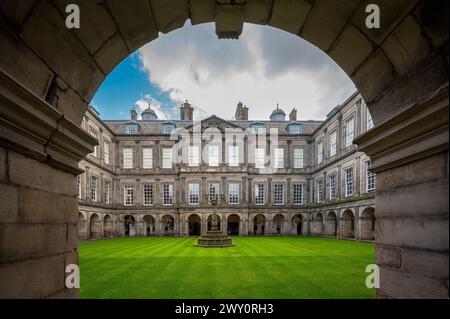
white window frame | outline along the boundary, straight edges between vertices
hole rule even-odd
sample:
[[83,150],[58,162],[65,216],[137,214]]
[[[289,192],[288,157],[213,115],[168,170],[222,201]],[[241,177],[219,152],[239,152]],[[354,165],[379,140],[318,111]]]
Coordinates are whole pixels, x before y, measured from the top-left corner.
[[238,165],[240,164],[239,157],[239,146],[235,145],[229,145],[228,150],[228,165],[234,167],[240,166]]
[[350,118],[346,120],[345,125],[345,146],[346,148],[351,146],[353,144],[354,136],[355,123],[354,116],[351,116]]
[[260,183],[254,185],[254,199],[255,205],[265,205],[265,184],[260,184]]
[[316,145],[317,149],[317,164],[321,164],[323,161],[323,140],[319,141]]
[[218,145],[209,145],[208,148],[208,165],[211,167],[218,167],[220,162],[219,147]]
[[301,132],[301,126],[298,124],[292,124],[288,126],[290,127],[289,128],[288,133],[291,134],[300,134]]
[[337,151],[337,131],[336,129],[330,133],[330,157],[336,155]]
[[[274,205],[284,205],[285,203],[285,184],[279,183],[275,183],[274,186],[273,191],[274,189],[273,197],[273,201]],[[281,193],[280,191],[281,188]]]
[[105,187],[104,191],[105,201],[106,204],[110,204],[111,202],[111,182],[109,181],[105,181],[104,187]]
[[329,195],[329,199],[330,201],[334,201],[336,199],[337,189],[337,178],[336,174],[332,174],[334,175],[330,175],[329,180],[330,190]]
[[[173,152],[172,148],[166,147],[165,146],[162,150],[162,168],[165,169],[172,169],[173,167]],[[170,166],[169,164],[170,162]]]
[[294,169],[303,169],[304,167],[304,148],[300,147],[294,147],[293,150],[293,165]]
[[173,185],[171,184],[164,184],[163,187],[163,205],[165,206],[169,206],[173,205]]
[[152,169],[153,167],[153,148],[149,147],[144,147],[142,150],[142,168],[145,169]]
[[301,183],[294,183],[293,186],[293,196],[292,201],[293,199],[293,205],[303,205],[305,185]]
[[130,185],[125,185],[123,186],[124,194],[124,206],[134,206],[134,186]]
[[98,177],[93,175],[91,175],[90,188],[90,198],[92,202],[97,202],[98,200]]
[[238,183],[229,183],[228,186],[228,203],[231,204],[239,204],[240,200],[240,184]]
[[255,168],[260,169],[266,168],[265,167],[265,151],[266,151],[264,147],[256,147],[255,150]]
[[104,160],[105,164],[110,164],[110,143],[106,141],[104,143]]
[[277,169],[283,169],[285,165],[284,164],[284,148],[280,147],[278,147],[274,149],[274,168]]
[[122,149],[123,161],[123,168],[126,169],[133,169],[134,167],[134,148],[129,147],[125,147]]
[[350,197],[353,196],[353,174],[353,169],[352,167],[350,168],[345,169],[345,195],[346,197]]
[[365,162],[365,166],[366,174],[365,173],[366,179],[366,193],[374,192],[376,189],[376,174],[371,172],[370,171],[369,169],[372,164],[372,162],[373,161],[369,160]]
[[220,183],[209,183],[208,186],[208,194],[209,200],[218,200],[220,195]]
[[138,134],[139,129],[137,124],[125,124],[125,134],[129,135],[133,135]]
[[197,145],[190,145],[188,149],[188,155],[189,159],[188,164],[190,167],[195,167],[199,166],[200,162],[200,147]]
[[150,206],[154,204],[154,191],[153,184],[143,184],[143,206]]
[[162,124],[161,129],[161,133],[164,134],[173,134],[171,133],[175,130],[175,126],[172,124],[166,123],[168,124]]
[[[89,131],[90,135],[98,141],[98,133],[94,128],[90,127],[89,126]],[[98,155],[98,145],[95,145],[94,148],[94,152],[92,153],[91,154],[95,157],[99,156]]]
[[188,199],[189,205],[199,205],[200,203],[200,184],[196,183],[190,183],[188,186]]
[[324,183],[322,179],[318,179],[320,180],[317,180],[317,203],[319,203],[323,202],[324,198]]

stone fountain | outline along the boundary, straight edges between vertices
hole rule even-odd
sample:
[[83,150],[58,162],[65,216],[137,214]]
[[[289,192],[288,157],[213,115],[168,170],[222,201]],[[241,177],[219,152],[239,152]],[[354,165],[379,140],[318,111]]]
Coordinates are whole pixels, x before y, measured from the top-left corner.
[[[211,228],[198,239],[197,247],[202,247],[212,248],[217,247],[227,247],[234,246],[231,239],[228,235],[224,234],[220,231],[219,224],[219,218],[214,208],[212,215]],[[211,198],[208,193],[205,196],[209,204],[214,207],[218,207],[219,201],[223,202],[224,198],[224,194],[220,194],[220,198]]]

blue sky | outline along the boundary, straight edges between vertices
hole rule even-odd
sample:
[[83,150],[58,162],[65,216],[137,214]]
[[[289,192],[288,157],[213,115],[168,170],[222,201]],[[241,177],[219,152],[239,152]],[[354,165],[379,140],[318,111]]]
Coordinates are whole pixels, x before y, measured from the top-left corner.
[[128,118],[130,109],[136,105],[136,101],[144,99],[149,94],[153,96],[163,104],[173,106],[173,103],[167,93],[159,89],[149,81],[149,71],[143,69],[140,57],[138,51],[124,60],[116,68],[106,79],[98,90],[91,103],[101,114],[101,117],[108,120],[113,119],[121,119]]
[[194,119],[201,119],[213,114],[228,119],[232,119],[237,103],[241,101],[248,106],[250,119],[261,120],[267,119],[277,103],[288,114],[293,107],[297,108],[300,120],[323,119],[332,108],[341,103],[355,91],[355,86],[343,71],[325,54],[317,48],[297,36],[274,28],[245,24],[243,34],[239,40],[218,40],[212,23],[193,26],[188,21],[185,26],[166,35],[160,34],[157,39],[146,45],[123,61],[107,78],[98,91],[91,103],[101,114],[102,119],[128,119],[131,107],[136,107],[139,113],[150,104],[161,119],[178,119],[179,115],[178,106],[187,99],[194,107]]

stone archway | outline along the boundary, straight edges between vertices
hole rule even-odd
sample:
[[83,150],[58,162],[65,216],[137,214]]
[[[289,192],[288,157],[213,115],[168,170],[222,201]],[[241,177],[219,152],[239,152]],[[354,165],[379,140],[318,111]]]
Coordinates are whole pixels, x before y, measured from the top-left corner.
[[103,223],[103,238],[112,238],[113,236],[113,221],[111,215],[108,214],[104,216]]
[[327,237],[337,237],[337,229],[338,225],[337,220],[337,216],[335,212],[329,212],[326,216],[326,233]]
[[154,236],[156,233],[156,228],[155,230],[156,225],[155,224],[155,220],[153,216],[149,215],[145,215],[143,218],[144,224],[144,235],[147,236]]
[[324,218],[322,213],[316,213],[314,216],[313,231],[315,235],[317,235],[322,236],[324,233]]
[[188,235],[191,236],[199,236],[202,234],[201,223],[201,217],[196,214],[190,214],[188,218]]
[[297,214],[293,216],[292,221],[292,234],[297,235],[303,235],[304,233],[304,226],[303,228],[304,219],[302,214]]
[[281,214],[275,214],[272,220],[272,234],[275,235],[281,235],[285,233],[284,224],[285,217]]
[[[382,255],[386,247],[403,252],[403,246],[425,258],[424,250],[443,260],[448,257],[448,220],[448,174],[448,141],[448,0],[386,1],[374,0],[383,14],[381,29],[367,29],[364,23],[366,2],[346,2],[262,0],[257,2],[236,0],[239,6],[209,2],[188,1],[138,1],[133,7],[126,1],[105,1],[103,6],[97,6],[97,1],[76,1],[84,11],[90,12],[85,28],[78,31],[69,30],[64,27],[64,10],[62,2],[43,1],[35,2],[8,1],[0,3],[2,49],[0,53],[0,93],[2,97],[0,112],[2,137],[0,155],[0,174],[6,168],[13,179],[23,166],[37,172],[42,176],[60,181],[60,186],[75,184],[75,176],[79,174],[78,161],[93,150],[94,141],[77,129],[88,103],[107,74],[124,58],[144,44],[157,38],[159,32],[167,33],[182,26],[187,19],[196,24],[215,21],[219,37],[236,37],[242,29],[243,22],[272,26],[300,36],[325,52],[350,76],[362,94],[371,112],[376,128],[356,140],[361,149],[375,161],[372,169],[377,175],[377,190],[390,198],[390,203],[376,209],[378,224],[384,233],[375,232],[377,251]],[[408,289],[383,283],[378,296],[401,297],[448,297],[447,277],[439,280],[417,270],[399,271],[381,263],[381,268],[387,270],[398,281],[414,282],[424,276],[431,282],[426,290],[419,283],[411,286],[422,288]],[[51,193],[55,200],[72,193],[50,183],[42,184],[30,174],[27,178],[17,180],[15,185],[36,188]],[[40,298],[59,292],[32,289],[40,282],[36,279],[21,283],[28,288],[14,296]],[[65,219],[56,221],[52,218],[42,221],[48,224],[71,224],[76,219],[77,205],[74,201],[66,206]],[[405,192],[413,198],[422,198],[419,205],[409,204],[410,217],[395,209],[403,201]],[[28,157],[16,166],[7,166],[3,158],[18,158],[18,152]],[[20,258],[11,253],[11,259],[3,262],[20,270],[22,265],[14,262]],[[415,190],[410,186],[420,182],[423,190]],[[418,176],[409,173],[420,169],[425,173]],[[59,275],[48,271],[48,280]],[[390,180],[391,175],[404,176],[394,181]],[[442,262],[436,268],[447,269],[446,263]],[[5,205],[15,207],[12,198]],[[6,296],[11,296],[13,289],[6,289]],[[47,215],[59,216],[57,209]],[[78,297],[75,288],[69,296]],[[67,227],[69,232],[77,232],[76,228]],[[52,257],[42,252],[51,264]],[[78,237],[73,234],[66,234],[62,237]],[[67,292],[61,290],[62,296],[68,297]],[[395,238],[387,234],[396,231]],[[77,254],[75,246],[70,252]],[[39,227],[28,223],[27,227]],[[63,252],[55,251],[55,256]]]
[[340,234],[341,238],[354,238],[355,236],[355,217],[353,211],[349,209],[346,209],[342,214],[340,221]]
[[79,219],[77,229],[78,227],[78,239],[79,241],[83,241],[86,240],[86,220],[83,213],[80,212],[79,215]]
[[162,235],[165,236],[171,236],[175,235],[175,218],[171,215],[164,215],[161,219],[161,223]]
[[361,240],[374,240],[375,224],[375,209],[372,207],[368,207],[363,210],[360,217],[360,232]]
[[253,235],[264,235],[266,230],[266,217],[262,214],[258,214],[254,217],[253,222]]
[[239,215],[236,214],[232,214],[228,216],[227,221],[227,234],[230,235],[239,235],[240,233],[240,219]]
[[127,237],[135,237],[137,234],[136,226],[136,222],[134,217],[130,215],[126,215],[124,218],[124,236]]
[[102,237],[102,223],[101,219],[98,214],[95,213],[90,216],[90,228],[89,239],[101,239]]

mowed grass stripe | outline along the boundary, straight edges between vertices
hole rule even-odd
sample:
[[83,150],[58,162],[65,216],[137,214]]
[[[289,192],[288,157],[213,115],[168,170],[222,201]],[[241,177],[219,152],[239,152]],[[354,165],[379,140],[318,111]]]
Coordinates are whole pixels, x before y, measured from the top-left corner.
[[365,287],[365,267],[374,261],[374,249],[372,244],[312,237],[236,237],[232,239],[238,246],[222,249],[195,248],[196,238],[126,238],[80,244],[81,290],[81,298],[374,298],[374,292]]

